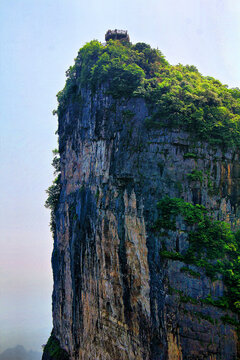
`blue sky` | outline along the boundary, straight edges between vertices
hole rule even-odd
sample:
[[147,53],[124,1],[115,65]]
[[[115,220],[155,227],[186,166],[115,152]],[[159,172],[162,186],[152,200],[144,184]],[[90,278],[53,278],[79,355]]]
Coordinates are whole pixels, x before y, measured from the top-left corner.
[[108,0],[1,0],[0,7],[0,187],[0,312],[0,352],[7,346],[19,343],[39,351],[40,345],[45,343],[51,330],[51,299],[52,277],[50,263],[52,240],[48,226],[50,213],[43,207],[46,197],[45,190],[51,183],[53,177],[51,167],[52,151],[57,145],[56,135],[57,121],[52,115],[52,111],[56,106],[56,93],[64,87],[65,72],[76,56],[79,48],[87,42],[93,39],[104,41],[104,34],[109,29],[128,29],[132,42],[146,42],[160,49],[170,63],[194,64],[202,74],[215,77],[231,87],[240,87],[240,0],[124,0],[115,2]]

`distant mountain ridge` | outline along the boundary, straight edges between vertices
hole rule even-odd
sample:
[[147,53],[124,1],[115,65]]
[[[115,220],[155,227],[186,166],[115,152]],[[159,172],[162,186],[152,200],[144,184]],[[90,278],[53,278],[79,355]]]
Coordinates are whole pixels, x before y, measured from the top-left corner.
[[0,354],[0,360],[40,360],[41,358],[41,354],[40,352],[32,351],[33,350],[28,351],[21,345],[17,345],[17,346],[13,348],[9,348]]

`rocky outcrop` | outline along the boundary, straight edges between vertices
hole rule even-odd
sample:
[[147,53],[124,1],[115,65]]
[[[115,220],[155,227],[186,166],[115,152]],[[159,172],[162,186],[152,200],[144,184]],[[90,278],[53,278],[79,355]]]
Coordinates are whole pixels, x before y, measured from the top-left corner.
[[[70,102],[59,120],[59,140],[61,171],[61,194],[55,214],[56,224],[52,262],[54,279],[53,302],[53,334],[58,340],[62,349],[66,350],[72,360],[94,359],[109,360],[166,360],[185,359],[232,360],[237,359],[237,329],[235,324],[222,321],[227,316],[237,322],[237,316],[230,311],[202,301],[210,296],[215,299],[221,298],[226,289],[221,277],[214,281],[206,276],[205,270],[189,265],[189,271],[180,271],[186,265],[182,261],[161,257],[162,239],[154,229],[157,213],[157,202],[165,196],[181,198],[188,202],[204,205],[211,211],[215,219],[229,221],[234,229],[239,223],[240,177],[239,154],[232,152],[223,153],[219,148],[213,149],[206,144],[195,141],[192,136],[179,130],[147,129],[145,122],[149,112],[144,100],[139,98],[115,100],[107,94],[103,85],[95,94],[85,88],[80,89],[81,102]],[[169,231],[165,239],[165,245],[168,251],[184,252],[189,244],[184,231],[186,225],[179,215],[176,231]],[[188,177],[196,169],[202,173],[201,179]]]

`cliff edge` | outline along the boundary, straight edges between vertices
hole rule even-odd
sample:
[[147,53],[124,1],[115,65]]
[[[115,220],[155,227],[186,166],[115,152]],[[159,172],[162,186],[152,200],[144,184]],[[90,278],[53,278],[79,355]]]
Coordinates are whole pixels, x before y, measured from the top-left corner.
[[59,154],[55,153],[54,163],[57,177],[48,192],[47,206],[52,209],[51,222],[54,238],[52,264],[54,280],[53,301],[53,332],[43,354],[43,360],[87,359],[116,360],[171,360],[184,359],[233,360],[239,357],[238,342],[240,296],[239,231],[240,175],[239,155],[240,93],[238,89],[229,89],[213,78],[202,76],[194,66],[171,66],[160,52],[143,43],[133,45],[128,41],[110,39],[105,45],[93,40],[80,49],[74,66],[68,70],[66,86],[58,95],[59,106],[56,112],[58,116]]

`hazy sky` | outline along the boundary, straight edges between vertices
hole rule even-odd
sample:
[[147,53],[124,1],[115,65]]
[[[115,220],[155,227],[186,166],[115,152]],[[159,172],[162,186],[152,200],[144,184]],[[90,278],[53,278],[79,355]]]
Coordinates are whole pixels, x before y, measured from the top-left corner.
[[162,51],[170,63],[194,64],[203,75],[213,76],[232,87],[240,86],[240,0],[125,0],[0,0],[0,198],[0,353],[5,347],[19,343],[29,348],[40,350],[40,345],[46,342],[51,330],[51,299],[52,277],[50,263],[52,240],[48,226],[50,213],[43,207],[46,197],[45,190],[52,182],[51,152],[56,146],[57,140],[54,134],[57,127],[56,119],[50,114],[56,106],[56,93],[64,87],[65,72],[72,63],[80,47],[85,43],[93,39],[104,41],[104,34],[109,29],[128,29],[132,42],[146,42]]

